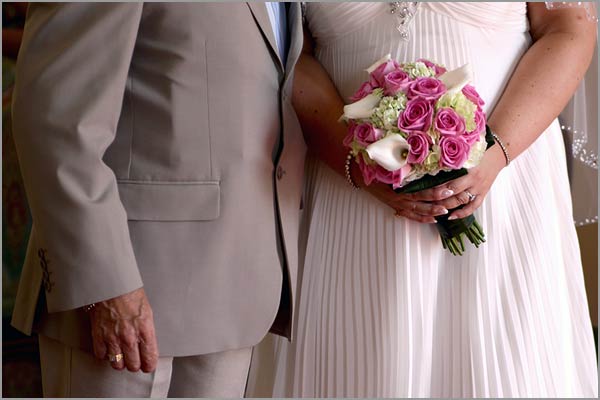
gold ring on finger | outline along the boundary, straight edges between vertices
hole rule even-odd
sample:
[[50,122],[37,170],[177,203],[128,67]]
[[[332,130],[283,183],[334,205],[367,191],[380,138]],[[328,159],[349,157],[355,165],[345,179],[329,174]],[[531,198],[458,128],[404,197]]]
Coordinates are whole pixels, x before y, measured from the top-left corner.
[[112,363],[117,363],[124,359],[123,358],[123,353],[119,353],[115,355],[113,355],[109,354],[108,357],[109,362]]

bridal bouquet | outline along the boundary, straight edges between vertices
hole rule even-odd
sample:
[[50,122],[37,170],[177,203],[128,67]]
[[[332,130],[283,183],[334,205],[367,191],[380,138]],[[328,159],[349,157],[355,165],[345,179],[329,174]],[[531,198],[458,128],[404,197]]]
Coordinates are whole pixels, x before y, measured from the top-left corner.
[[[391,185],[398,192],[411,193],[433,187],[466,174],[468,169],[478,165],[486,149],[495,142],[486,126],[486,117],[481,107],[484,103],[473,86],[469,85],[472,73],[468,64],[455,70],[448,71],[442,66],[423,59],[410,63],[399,64],[387,55],[368,68],[369,80],[363,83],[351,99],[354,103],[345,106],[343,118],[348,124],[348,134],[344,140],[359,168],[367,185],[375,181]],[[486,240],[483,231],[473,216],[451,221],[445,215],[436,217],[437,223],[443,246],[455,255],[461,255],[465,251],[464,241],[465,237],[477,247]]]

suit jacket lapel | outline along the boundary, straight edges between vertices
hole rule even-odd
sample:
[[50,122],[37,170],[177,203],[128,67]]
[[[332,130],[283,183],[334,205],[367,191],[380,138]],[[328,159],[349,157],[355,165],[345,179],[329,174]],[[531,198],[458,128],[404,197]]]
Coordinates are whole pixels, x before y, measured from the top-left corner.
[[263,35],[266,39],[269,45],[271,50],[278,61],[278,65],[283,72],[283,64],[280,58],[272,26],[269,17],[265,2],[246,2],[253,16]]

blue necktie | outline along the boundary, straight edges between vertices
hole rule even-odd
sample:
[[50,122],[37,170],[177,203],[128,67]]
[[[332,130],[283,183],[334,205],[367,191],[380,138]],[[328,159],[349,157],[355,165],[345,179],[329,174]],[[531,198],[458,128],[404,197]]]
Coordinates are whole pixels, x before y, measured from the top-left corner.
[[280,58],[285,66],[287,55],[288,46],[287,29],[287,10],[286,3],[280,2],[268,2],[267,7],[269,7],[271,12],[274,17],[274,32],[276,35],[276,41]]

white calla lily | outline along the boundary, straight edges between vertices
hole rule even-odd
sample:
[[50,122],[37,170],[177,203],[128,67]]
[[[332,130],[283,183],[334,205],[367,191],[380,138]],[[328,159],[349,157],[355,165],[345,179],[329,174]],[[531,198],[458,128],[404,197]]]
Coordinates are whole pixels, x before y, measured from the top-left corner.
[[344,114],[342,115],[342,119],[365,119],[370,117],[379,103],[382,97],[382,90],[377,90],[358,101],[347,105],[343,107]]
[[370,74],[381,65],[385,63],[390,60],[391,60],[391,54],[387,54],[387,55],[376,61],[376,62],[366,69],[366,71]]
[[473,78],[473,74],[471,66],[467,63],[461,67],[444,73],[439,78],[444,84],[446,86],[448,93],[453,94],[457,92],[462,90],[467,84],[471,82]]
[[410,145],[400,134],[389,134],[384,138],[367,146],[366,151],[370,158],[386,170],[391,171],[395,171],[405,166],[407,162],[408,154],[410,150]]

